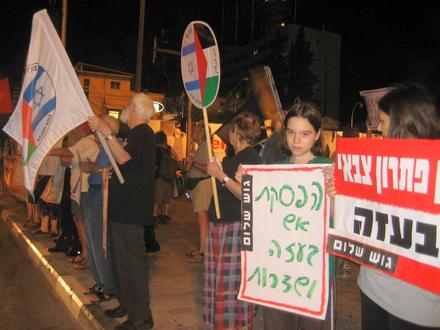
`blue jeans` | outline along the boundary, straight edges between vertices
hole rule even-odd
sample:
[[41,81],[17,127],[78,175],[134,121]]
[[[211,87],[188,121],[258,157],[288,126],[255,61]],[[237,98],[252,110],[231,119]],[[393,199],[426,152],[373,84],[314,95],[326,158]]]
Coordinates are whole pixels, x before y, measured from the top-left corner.
[[107,233],[107,254],[105,257],[103,246],[103,211],[102,190],[101,186],[91,185],[83,202],[85,222],[87,237],[87,244],[90,268],[94,279],[97,285],[102,288],[105,293],[113,293],[114,289],[109,241],[109,236]]

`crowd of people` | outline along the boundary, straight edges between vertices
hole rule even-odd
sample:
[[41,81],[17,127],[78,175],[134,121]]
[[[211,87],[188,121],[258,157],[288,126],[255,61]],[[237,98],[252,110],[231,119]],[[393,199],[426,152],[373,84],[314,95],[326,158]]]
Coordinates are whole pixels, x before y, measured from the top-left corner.
[[[106,316],[114,318],[127,315],[127,320],[115,329],[152,329],[154,324],[150,306],[148,266],[145,260],[145,250],[153,252],[161,250],[154,233],[155,223],[168,224],[171,220],[169,213],[173,187],[173,175],[179,167],[163,132],[154,133],[147,123],[154,113],[153,103],[145,94],[137,93],[121,114],[120,121],[128,126],[127,131],[120,131],[118,121],[111,117],[90,117],[89,124],[93,133],[81,126],[69,134],[59,148],[52,149],[40,172],[34,196],[29,196],[29,222],[34,225],[38,224],[35,233],[59,237],[51,252],[61,251],[68,253],[75,268],[79,270],[90,268],[95,284],[89,290],[91,301],[96,302],[117,299],[119,306],[105,311]],[[329,164],[323,174],[327,180],[328,194],[333,199],[337,194],[331,159],[324,157],[320,109],[312,102],[299,99],[288,109],[272,140],[262,151],[255,148],[261,137],[261,118],[251,112],[243,112],[234,117],[230,125],[229,142],[233,152],[221,162],[208,159],[208,145],[203,125],[194,125],[192,138],[199,146],[186,161],[187,176],[185,186],[190,191],[192,207],[199,223],[199,244],[195,249],[187,252],[188,262],[203,263],[203,319],[212,329],[252,329],[255,306],[237,298],[241,279],[241,188],[242,164]],[[440,329],[440,297],[434,294],[375,270],[362,266],[357,282],[361,291],[362,329]],[[381,128],[384,138],[397,138],[438,139],[440,135],[440,120],[436,97],[422,85],[412,83],[397,86],[379,101]],[[264,329],[335,329],[335,258],[330,255],[328,305],[323,321],[262,306]],[[98,131],[103,135],[124,179],[122,184],[96,136]],[[217,219],[212,192],[211,176],[215,178],[221,217]],[[108,204],[108,216],[103,211]]]

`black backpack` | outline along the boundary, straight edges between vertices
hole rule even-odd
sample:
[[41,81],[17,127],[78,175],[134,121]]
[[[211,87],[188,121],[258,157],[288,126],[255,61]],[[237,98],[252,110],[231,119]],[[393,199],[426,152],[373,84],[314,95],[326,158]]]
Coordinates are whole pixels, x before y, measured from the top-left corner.
[[178,162],[172,157],[171,152],[170,150],[165,148],[161,148],[162,157],[158,168],[158,175],[164,179],[171,181],[176,177],[176,172],[178,169]]

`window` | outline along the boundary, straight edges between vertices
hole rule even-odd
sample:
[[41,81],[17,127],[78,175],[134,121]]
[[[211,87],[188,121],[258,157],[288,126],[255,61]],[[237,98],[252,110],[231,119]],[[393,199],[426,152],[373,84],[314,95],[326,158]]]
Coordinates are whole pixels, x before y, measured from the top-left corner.
[[111,89],[120,89],[120,82],[112,81],[111,82]]
[[117,109],[109,109],[108,111],[108,115],[113,117],[117,119],[119,119],[119,116],[121,112],[121,110]]
[[88,99],[89,95],[90,81],[88,78],[85,78],[84,81],[84,89],[83,87],[86,96]]

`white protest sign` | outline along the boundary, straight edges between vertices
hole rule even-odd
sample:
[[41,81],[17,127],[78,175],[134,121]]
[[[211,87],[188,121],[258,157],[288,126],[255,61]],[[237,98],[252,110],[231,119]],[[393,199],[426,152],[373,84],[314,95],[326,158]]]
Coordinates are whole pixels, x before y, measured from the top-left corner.
[[329,200],[325,192],[325,181],[322,169],[327,165],[261,165],[257,166],[244,166],[245,174],[242,179],[242,272],[239,299],[266,306],[324,320],[329,293],[328,256],[325,252],[326,234],[326,227],[329,217]]

